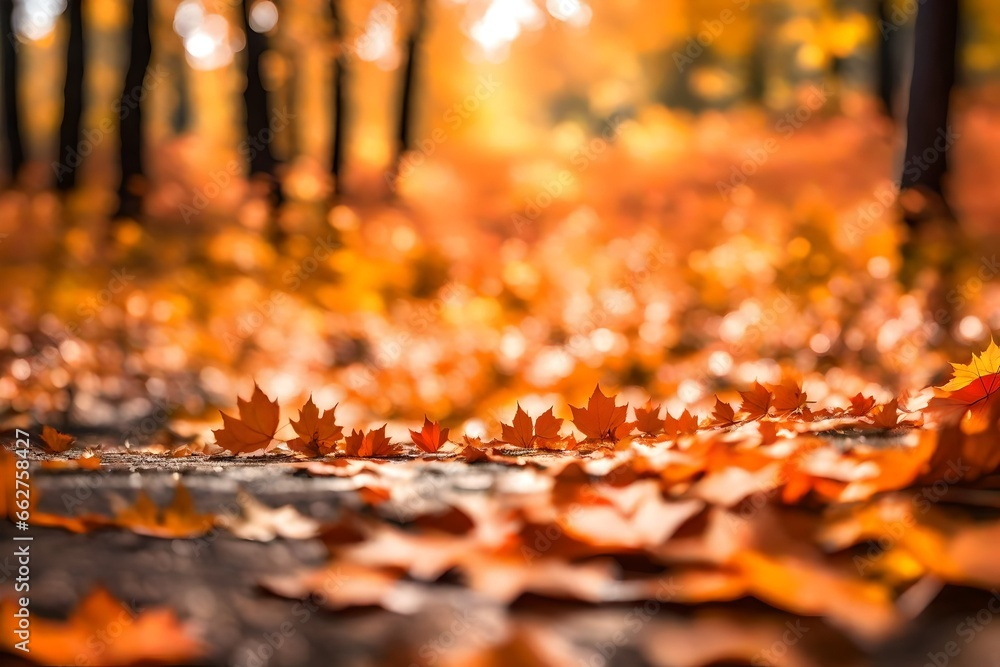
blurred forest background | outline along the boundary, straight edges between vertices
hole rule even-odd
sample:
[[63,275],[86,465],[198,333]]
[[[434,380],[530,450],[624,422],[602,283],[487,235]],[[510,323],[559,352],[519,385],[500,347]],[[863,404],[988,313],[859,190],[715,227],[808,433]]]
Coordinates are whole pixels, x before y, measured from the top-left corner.
[[[345,107],[343,160],[354,167],[354,178],[390,166],[394,158],[412,42],[417,39],[413,78],[416,104],[409,110],[411,143],[441,128],[448,135],[440,154],[507,157],[528,154],[601,128],[610,119],[637,119],[669,126],[670,115],[755,105],[774,111],[795,107],[802,86],[823,86],[840,100],[856,93],[874,94],[897,113],[905,112],[900,97],[911,59],[916,0],[731,0],[603,3],[593,7],[584,0],[402,0],[376,2],[341,0],[261,0],[250,3],[249,32],[264,52],[259,71],[278,118],[272,152],[289,163],[290,193],[305,200],[323,197],[331,185],[319,177],[331,164],[338,108]],[[194,181],[226,166],[245,137],[243,97],[247,48],[243,3],[233,0],[151,1],[152,59],[142,92],[146,139],[153,150],[148,169],[158,181]],[[132,3],[124,0],[84,0],[67,13],[65,0],[10,0],[21,84],[24,148],[27,159],[48,167],[57,151],[68,59],[76,70],[84,54],[83,128],[101,128],[117,123],[117,108],[128,63]],[[971,0],[963,3],[961,78],[968,85],[990,83],[1000,72],[1000,13],[991,2]],[[85,160],[84,186],[116,183],[116,140],[96,136]],[[671,135],[655,124],[633,144],[651,152],[676,148]],[[82,7],[84,50],[67,52],[71,18]]]
[[[525,397],[584,399],[598,380],[672,398],[674,412],[735,384],[777,380],[790,369],[815,381],[810,397],[926,385],[945,365],[947,341],[978,345],[1000,326],[1000,298],[989,248],[1000,220],[995,194],[1000,172],[1000,8],[984,0],[962,2],[952,204],[984,254],[969,259],[945,317],[927,320],[925,304],[897,282],[901,225],[893,207],[918,2],[811,0],[611,1],[565,0],[277,0],[237,1],[5,0],[12,38],[5,46],[7,108],[18,94],[23,157],[8,151],[7,165],[23,163],[15,186],[0,194],[2,296],[0,397],[6,414],[34,416],[66,425],[127,423],[154,411],[202,418],[246,389],[251,376],[282,401],[310,394],[359,418],[460,417],[486,435]],[[125,140],[119,159],[118,119],[124,92]],[[128,176],[118,198],[120,163]]]

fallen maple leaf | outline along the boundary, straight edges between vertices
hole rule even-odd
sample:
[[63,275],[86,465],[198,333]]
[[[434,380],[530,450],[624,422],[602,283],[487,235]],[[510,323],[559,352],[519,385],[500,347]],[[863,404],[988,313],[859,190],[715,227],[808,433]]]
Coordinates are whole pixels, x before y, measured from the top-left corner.
[[515,415],[511,425],[501,423],[502,433],[502,441],[513,446],[524,449],[535,448],[545,448],[546,444],[557,439],[559,430],[563,420],[554,416],[552,408],[541,414],[532,425],[531,419],[518,403]]
[[949,382],[938,388],[939,392],[929,403],[927,410],[945,422],[957,422],[964,417],[966,421],[962,428],[969,432],[980,432],[988,426],[989,416],[989,407],[1000,384],[1000,346],[991,338],[990,345],[979,355],[974,355],[968,364],[952,364],[954,370],[953,376]]
[[803,392],[799,383],[792,380],[785,380],[781,384],[769,387],[773,397],[772,405],[776,413],[782,415],[798,411],[806,405],[807,395]]
[[604,442],[616,442],[631,430],[632,424],[626,424],[627,410],[627,405],[617,406],[613,397],[604,396],[598,384],[589,400],[586,408],[570,406],[573,416],[573,423],[588,439]]
[[871,414],[872,421],[873,425],[879,428],[892,429],[899,426],[899,415],[897,399],[894,398],[886,404],[878,406]]
[[651,401],[643,408],[636,408],[635,413],[636,416],[635,425],[639,432],[652,437],[662,433],[664,429],[664,419],[659,417],[661,406],[660,404],[653,405]]
[[735,412],[733,408],[730,404],[723,402],[716,396],[716,402],[712,412],[712,419],[709,426],[726,427],[734,425],[735,421]]
[[740,409],[745,415],[746,419],[753,421],[761,419],[768,415],[772,407],[773,396],[771,392],[756,380],[749,391],[739,392],[743,400]]
[[463,436],[462,448],[460,455],[468,463],[473,463],[490,460],[490,455],[479,438],[471,438],[468,436]]
[[368,432],[353,430],[351,435],[346,437],[346,450],[348,455],[359,457],[385,457],[398,455],[400,451],[399,446],[391,443],[385,435],[386,426],[384,425],[378,429],[373,429]]
[[698,431],[698,418],[685,409],[678,418],[674,418],[668,411],[663,423],[663,429],[665,434],[672,437],[677,437],[683,435],[689,435]]
[[875,399],[872,397],[865,396],[860,392],[851,398],[851,408],[848,409],[848,413],[852,416],[857,417],[862,417],[867,416],[871,412],[875,405]]
[[215,522],[214,514],[198,514],[190,493],[183,484],[178,483],[173,500],[169,505],[161,510],[152,500],[144,490],[140,490],[134,504],[128,507],[119,499],[112,502],[116,509],[115,524],[139,534],[155,537],[179,539],[195,537],[206,533],[211,530]]
[[[189,636],[172,611],[166,608],[155,608],[136,612],[102,588],[97,587],[87,595],[65,621],[39,617],[31,610],[30,662],[46,665],[78,665],[101,666],[143,664],[183,664],[204,656],[204,647]],[[14,645],[20,640],[15,636],[17,603],[13,598],[5,598],[0,605],[0,649],[15,655],[23,655]],[[111,639],[107,639],[110,628],[115,628]]]
[[319,456],[333,453],[336,449],[337,442],[342,439],[343,428],[335,423],[335,411],[337,406],[325,411],[321,415],[311,396],[300,412],[298,421],[291,420],[290,424],[299,437],[289,441],[287,444],[291,450],[314,456]]
[[409,430],[413,442],[418,448],[427,453],[437,453],[441,447],[448,442],[449,428],[442,428],[439,422],[432,422],[425,416],[424,424],[420,432]]
[[238,491],[237,501],[241,509],[240,515],[223,515],[219,517],[219,524],[227,529],[232,534],[242,539],[266,542],[279,537],[287,539],[308,539],[316,536],[319,532],[319,523],[310,517],[304,516],[292,505],[271,508],[244,491]]
[[60,432],[46,424],[42,430],[41,438],[49,450],[56,453],[61,453],[70,448],[75,441],[74,437]]
[[278,428],[279,412],[277,401],[270,401],[255,382],[253,394],[249,402],[238,397],[237,402],[240,419],[221,412],[224,425],[222,429],[213,430],[218,445],[235,454],[264,450],[270,445]]

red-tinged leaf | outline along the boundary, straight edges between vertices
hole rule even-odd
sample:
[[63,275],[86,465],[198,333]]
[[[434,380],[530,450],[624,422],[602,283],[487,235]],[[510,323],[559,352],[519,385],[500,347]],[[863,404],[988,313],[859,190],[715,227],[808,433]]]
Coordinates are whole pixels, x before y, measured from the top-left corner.
[[215,522],[215,515],[199,513],[189,492],[184,485],[178,483],[172,503],[161,510],[143,490],[140,490],[134,505],[119,505],[116,509],[115,524],[138,534],[167,539],[185,539],[202,535],[211,530]]
[[336,443],[342,439],[343,428],[335,423],[335,415],[336,405],[331,409],[323,412],[322,417],[311,396],[300,412],[298,421],[291,420],[291,426],[299,437],[289,441],[287,444],[290,449],[313,456],[319,456],[333,453],[336,449]]
[[534,429],[536,437],[544,439],[554,439],[559,437],[559,432],[563,419],[554,417],[553,408],[549,408],[546,412],[542,413],[535,421]]
[[399,446],[391,443],[385,435],[386,426],[384,425],[378,429],[372,429],[367,432],[355,430],[346,439],[346,450],[348,455],[359,457],[384,457],[395,456],[400,453]]
[[213,431],[217,444],[233,453],[247,453],[266,449],[271,443],[278,428],[279,410],[277,402],[269,399],[255,383],[254,391],[250,400],[237,399],[239,418],[222,413],[224,427]]
[[899,424],[898,400],[894,398],[886,404],[878,406],[871,414],[873,425],[880,428],[889,429],[896,428]]
[[664,431],[664,420],[659,415],[661,408],[660,404],[653,405],[650,401],[644,408],[636,408],[635,413],[636,417],[635,426],[641,433],[651,437],[658,435]]
[[753,421],[761,419],[769,414],[772,407],[773,396],[769,390],[758,382],[755,381],[751,389],[740,393],[743,400],[740,411],[746,414],[746,418]]
[[551,408],[537,418],[533,425],[531,419],[518,403],[514,419],[511,425],[501,424],[502,432],[502,441],[515,447],[524,449],[533,448],[547,448],[549,444],[559,438],[559,430],[563,420],[555,417]]
[[785,380],[779,385],[770,387],[773,397],[772,406],[777,414],[786,414],[797,411],[806,406],[807,395],[802,390],[801,386],[796,382],[792,380]]
[[532,420],[522,408],[517,404],[515,416],[511,425],[501,424],[502,432],[502,441],[512,446],[524,449],[530,448],[534,438],[534,434]]
[[412,442],[421,450],[427,453],[435,453],[439,451],[442,446],[448,442],[449,428],[442,428],[439,422],[432,422],[425,416],[424,424],[420,432],[410,430]]
[[1000,346],[991,338],[989,346],[979,355],[973,355],[972,360],[969,364],[952,364],[954,371],[952,379],[946,384],[938,389],[937,394],[928,405],[928,411],[944,423],[956,423],[964,418],[963,430],[968,433],[980,432],[989,426],[989,417],[992,403],[996,400],[997,389],[1000,389]]
[[460,456],[465,459],[467,463],[473,463],[490,460],[488,452],[479,438],[470,438],[464,435]]
[[667,412],[663,425],[664,433],[669,436],[674,437],[693,434],[697,432],[699,425],[698,418],[685,409],[677,419]]
[[[95,588],[83,598],[65,620],[44,617],[31,610],[30,658],[32,663],[46,665],[159,665],[186,664],[206,658],[207,648],[193,637],[170,609],[163,607],[150,608],[137,612],[101,588]],[[5,597],[0,603],[0,651],[16,655],[24,652],[14,648],[18,640],[15,630],[18,623],[15,613],[19,608],[15,597]]]
[[767,445],[776,442],[778,438],[777,434],[778,426],[774,421],[762,421],[758,423],[758,429],[761,439],[761,445]]
[[991,337],[990,345],[979,355],[973,355],[971,362],[967,364],[953,364],[953,377],[949,382],[939,388],[944,391],[955,392],[972,384],[977,384],[983,396],[991,394],[1000,386],[1000,357],[1000,345],[999,347]]
[[732,426],[735,422],[735,412],[733,408],[730,404],[723,402],[716,396],[716,402],[711,415],[710,425],[717,427],[725,427]]
[[41,438],[49,450],[56,453],[61,453],[70,448],[75,441],[75,437],[64,434],[49,426],[43,426]]
[[587,439],[610,442],[616,442],[621,436],[619,428],[625,425],[627,414],[627,405],[617,406],[613,397],[604,396],[598,384],[589,400],[586,408],[570,406],[573,414],[573,424],[584,434]]
[[875,405],[875,399],[872,397],[865,396],[860,392],[851,398],[851,406],[848,410],[848,414],[854,417],[864,417],[870,414]]

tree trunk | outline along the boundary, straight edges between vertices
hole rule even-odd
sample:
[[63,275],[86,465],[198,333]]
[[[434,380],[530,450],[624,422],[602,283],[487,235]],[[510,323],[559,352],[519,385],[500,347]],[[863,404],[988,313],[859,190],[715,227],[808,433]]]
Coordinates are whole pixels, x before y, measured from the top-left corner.
[[83,103],[84,69],[84,41],[82,11],[83,0],[69,0],[68,4],[69,34],[67,48],[63,114],[59,133],[58,166],[56,170],[56,185],[59,190],[68,191],[75,187],[77,170],[82,159],[79,148]]
[[125,78],[120,105],[120,156],[122,173],[119,190],[119,216],[136,216],[141,211],[143,166],[143,148],[141,102],[143,95],[143,84],[151,56],[151,44],[149,24],[150,14],[150,0],[133,0],[129,63]]
[[343,174],[343,164],[345,151],[346,127],[345,107],[347,102],[346,97],[348,58],[345,41],[345,31],[339,5],[339,0],[331,0],[331,7],[334,35],[337,45],[336,68],[333,99],[334,115],[332,156],[331,163],[331,173],[334,178],[335,189],[339,193],[344,191],[341,182]]
[[24,162],[24,155],[20,127],[18,88],[18,78],[17,44],[12,23],[14,0],[0,0],[0,34],[3,38],[2,56],[3,60],[3,86],[5,133],[7,154],[7,167],[12,181],[15,180]]
[[403,82],[401,98],[401,108],[398,131],[398,145],[395,163],[398,170],[403,154],[412,148],[413,143],[412,128],[415,105],[415,80],[418,71],[420,50],[422,45],[426,23],[426,0],[414,0],[415,15],[407,43],[407,58],[403,75]]
[[888,12],[890,0],[875,0],[877,8],[877,26],[876,73],[877,79],[876,86],[878,96],[887,115],[894,118],[896,110],[896,95],[899,76],[896,72],[894,53],[894,47],[896,30],[892,29],[892,20]]
[[939,195],[943,194],[943,178],[947,170],[951,135],[948,130],[950,94],[956,80],[956,58],[959,8],[957,0],[926,0],[919,8],[916,22],[914,60],[907,117],[907,135],[904,166],[900,184],[901,188],[923,187]]
[[260,68],[260,61],[267,48],[267,37],[250,28],[250,0],[243,0],[243,11],[247,50],[245,71],[247,83],[244,93],[246,120],[246,128],[251,176],[258,175],[265,175],[274,182],[276,162],[271,149],[272,133],[269,127],[270,112],[268,95],[263,85]]

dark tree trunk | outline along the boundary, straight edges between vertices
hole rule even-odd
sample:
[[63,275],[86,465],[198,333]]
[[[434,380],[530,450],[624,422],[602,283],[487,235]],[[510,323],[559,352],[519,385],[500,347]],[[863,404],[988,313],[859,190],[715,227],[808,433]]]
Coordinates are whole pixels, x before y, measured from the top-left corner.
[[172,115],[171,120],[172,128],[176,134],[181,134],[186,130],[190,122],[190,99],[186,69],[183,54],[181,56],[174,58],[173,67],[176,78],[177,104]]
[[143,95],[143,83],[151,57],[150,20],[150,0],[133,0],[129,66],[126,73],[120,105],[120,155],[122,175],[119,190],[119,216],[136,216],[141,211],[143,166],[143,148],[141,102]]
[[64,108],[59,134],[58,165],[56,169],[56,185],[59,190],[68,191],[75,187],[77,170],[82,159],[79,148],[83,103],[84,69],[84,41],[82,11],[83,0],[69,0],[67,12],[69,21],[69,34],[67,46],[65,86],[64,87]]
[[7,156],[7,167],[12,181],[16,178],[24,162],[24,155],[20,129],[20,117],[19,113],[17,44],[12,21],[14,0],[0,0],[0,34],[3,38],[2,56],[3,60],[3,86],[5,133]]
[[894,60],[895,30],[888,12],[890,0],[875,0],[877,7],[877,42],[876,59],[877,93],[886,114],[891,117],[895,117],[896,107],[896,93],[899,79]]
[[914,60],[907,117],[907,135],[904,166],[900,184],[902,189],[923,187],[939,195],[943,194],[942,182],[947,169],[951,135],[948,130],[950,95],[956,79],[956,58],[959,8],[957,0],[926,0],[919,8],[916,22]]
[[346,133],[346,89],[348,82],[348,57],[345,41],[345,33],[343,19],[339,5],[339,0],[331,0],[331,7],[334,35],[337,45],[336,69],[333,96],[334,118],[331,169],[337,193],[343,191],[341,180],[343,173],[343,168]]
[[253,30],[249,23],[250,0],[243,0],[244,27],[246,36],[246,77],[247,81],[244,96],[246,119],[247,147],[249,158],[251,175],[266,175],[276,186],[275,171],[277,163],[272,151],[273,132],[269,126],[270,112],[268,95],[263,85],[260,68],[260,61],[267,48],[267,37]]
[[407,43],[407,58],[403,75],[403,82],[401,98],[401,108],[398,131],[398,146],[396,158],[397,170],[404,153],[412,148],[413,142],[412,128],[415,105],[415,82],[419,65],[419,56],[426,25],[426,0],[414,0],[415,15]]

